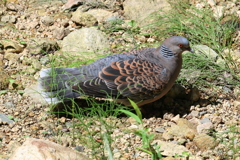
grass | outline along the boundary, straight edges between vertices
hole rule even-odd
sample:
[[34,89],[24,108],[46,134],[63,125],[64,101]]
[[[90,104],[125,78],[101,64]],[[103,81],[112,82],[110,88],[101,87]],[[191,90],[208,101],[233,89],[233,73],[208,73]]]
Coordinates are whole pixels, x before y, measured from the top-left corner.
[[[94,159],[113,159],[113,152],[112,154],[113,149],[111,147],[112,143],[116,137],[112,135],[114,129],[119,125],[116,117],[123,115],[120,110],[128,110],[131,108],[120,105],[116,105],[114,102],[108,101],[103,101],[102,103],[96,102],[95,98],[87,98],[87,103],[89,107],[77,106],[79,105],[72,101],[72,105],[64,105],[65,109],[61,110],[73,119],[72,123],[70,127],[72,131],[69,134],[69,135],[74,143],[73,146],[82,145],[86,148],[91,150],[89,154]],[[54,114],[58,114],[63,112],[58,112]]]
[[[173,9],[167,13],[161,14],[154,14],[155,22],[149,25],[143,27],[139,27],[137,22],[133,20],[127,23],[129,27],[124,27],[124,20],[115,20],[103,25],[101,30],[110,35],[114,32],[121,31],[127,33],[133,38],[138,35],[144,35],[148,37],[154,36],[158,42],[172,35],[179,35],[187,37],[193,45],[198,44],[206,45],[212,49],[224,60],[225,64],[217,64],[212,58],[200,53],[194,54],[184,54],[183,69],[190,70],[190,72],[199,71],[200,74],[192,81],[188,80],[189,73],[180,77],[177,82],[187,87],[210,88],[218,86],[227,86],[232,88],[239,84],[239,79],[237,75],[239,72],[237,67],[232,59],[230,53],[224,51],[233,47],[233,38],[236,22],[234,16],[232,22],[222,24],[223,17],[217,19],[213,16],[213,12],[208,7],[201,9],[190,5],[182,1],[169,1],[172,5]],[[71,131],[68,136],[72,138],[73,146],[83,145],[90,150],[88,154],[95,159],[114,159],[113,144],[118,137],[113,136],[114,130],[120,125],[116,119],[124,114],[129,116],[136,120],[138,129],[128,130],[141,138],[142,147],[137,149],[150,155],[153,160],[162,158],[160,151],[160,146],[154,146],[150,143],[154,137],[149,131],[149,128],[145,128],[141,113],[136,105],[132,101],[132,106],[134,107],[136,114],[133,113],[131,109],[113,103],[108,101],[101,103],[92,98],[86,98],[87,105],[92,107],[80,107],[72,100],[70,105],[64,105],[62,111],[53,113],[58,115],[65,114],[73,119],[70,125],[65,122],[66,127],[69,127]],[[81,59],[68,55],[48,55],[51,60],[50,67],[77,67],[88,64],[101,57],[97,55],[93,54],[91,59]],[[240,149],[235,144],[237,137],[230,137],[226,139],[220,134],[219,138],[222,144],[227,144],[223,151],[223,157],[227,157],[227,152],[231,150],[236,155]],[[101,3],[91,4],[89,8],[104,8]],[[229,133],[239,133],[236,126],[229,127]],[[229,78],[225,77],[223,82],[219,78],[223,77],[225,72],[231,74],[233,78]],[[147,33],[140,32],[143,29],[152,31]],[[176,155],[177,158],[189,153],[183,153],[183,155]],[[25,41],[18,38],[21,43],[25,44]],[[138,47],[141,46],[134,41],[134,45]],[[59,135],[67,134],[59,131]],[[154,45],[152,44],[140,44],[143,45]],[[234,156],[229,158],[235,158]]]
[[[141,33],[140,30],[145,29],[151,30],[151,34],[147,35],[144,33],[145,36],[152,36],[159,37],[158,41],[161,41],[166,38],[173,35],[178,35],[187,37],[193,45],[198,44],[206,45],[212,49],[223,59],[225,63],[219,64],[212,58],[203,53],[191,54],[183,54],[183,69],[190,70],[190,72],[199,71],[200,74],[192,81],[188,80],[189,72],[179,78],[177,82],[187,87],[209,88],[213,88],[217,86],[227,86],[231,88],[239,84],[239,80],[236,75],[238,72],[236,67],[230,55],[223,50],[232,49],[233,35],[235,28],[236,21],[222,25],[221,22],[222,18],[215,19],[210,8],[200,9],[183,2],[177,5],[172,4],[172,6],[178,6],[177,8],[173,7],[173,10],[163,15],[159,14],[159,16],[154,15],[157,20],[153,24],[140,28],[137,26],[137,22],[133,21],[128,22],[130,27],[123,27],[124,20],[117,20],[104,24],[102,27],[102,31],[110,35],[114,32],[122,31],[127,33],[133,37]],[[80,108],[73,104],[70,109],[66,110],[67,114],[79,120],[72,125],[73,132],[71,133],[72,138],[82,144],[87,144],[87,148],[90,148],[94,152],[90,153],[95,159],[113,159],[114,155],[112,145],[116,137],[112,137],[112,133],[115,127],[116,129],[115,123],[109,123],[107,117],[118,117],[122,112],[129,116],[133,117],[137,122],[139,129],[129,130],[133,133],[141,138],[142,142],[142,147],[137,149],[150,155],[153,160],[162,158],[160,151],[159,153],[160,146],[152,146],[151,141],[154,137],[148,132],[148,128],[144,128],[141,114],[135,106],[136,115],[120,105],[116,108],[112,107],[106,108],[108,106],[113,106],[113,102],[106,102],[101,104],[92,99],[87,99],[89,105],[93,107],[89,108]],[[80,66],[93,62],[95,59],[89,59],[85,61],[76,60],[72,61],[72,58],[63,57],[63,61],[54,61],[54,65],[58,66],[62,64],[69,67]],[[224,78],[224,81],[218,78],[222,78],[225,72],[233,75],[233,78]],[[233,145],[228,147],[236,153],[238,148],[235,149]],[[92,128],[100,126],[100,130],[96,131]],[[78,134],[82,132],[86,134]],[[230,130],[231,133],[235,131]],[[177,157],[182,155],[176,155]]]
[[160,150],[160,146],[158,145],[152,145],[151,143],[154,138],[154,134],[149,134],[149,128],[145,127],[144,126],[142,119],[142,115],[140,110],[138,106],[133,101],[129,100],[136,113],[137,114],[134,114],[131,112],[127,110],[119,110],[122,112],[136,120],[137,124],[139,125],[139,129],[133,129],[133,133],[141,137],[142,141],[142,148],[137,148],[137,149],[150,155],[152,160],[157,160],[162,158],[162,156]]
[[[232,86],[239,85],[239,77],[236,75],[239,73],[239,69],[233,60],[230,52],[226,52],[226,49],[230,51],[233,47],[233,36],[236,31],[237,19],[235,15],[229,15],[231,20],[223,24],[224,17],[216,18],[213,16],[214,14],[210,7],[206,6],[204,9],[195,7],[194,5],[191,5],[185,1],[174,1],[168,0],[172,7],[172,9],[166,13],[160,12],[156,18],[156,13],[149,18],[154,17],[155,23],[145,26],[145,28],[151,30],[150,35],[156,35],[160,41],[168,37],[173,35],[177,35],[187,37],[193,46],[197,44],[206,45],[212,49],[217,53],[220,58],[222,58],[225,64],[219,64],[215,62],[212,58],[205,55],[197,51],[195,55],[183,54],[183,69],[197,70],[202,72],[194,83],[189,85],[196,85],[200,88],[211,87],[217,83],[210,82],[205,78],[210,77],[210,79],[219,79],[219,77],[223,77],[223,72],[227,72],[233,75],[233,79],[226,79],[224,84],[218,84],[219,85],[224,85],[228,84]],[[187,76],[178,78],[178,82],[184,84],[182,85],[187,85]]]

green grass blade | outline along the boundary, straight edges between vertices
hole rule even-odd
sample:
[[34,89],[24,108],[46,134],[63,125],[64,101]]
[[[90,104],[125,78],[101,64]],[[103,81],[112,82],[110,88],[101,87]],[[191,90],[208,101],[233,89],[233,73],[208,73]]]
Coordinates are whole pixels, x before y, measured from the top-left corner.
[[136,112],[137,115],[142,122],[142,114],[139,108],[136,103],[129,99],[128,99]]
[[119,111],[124,113],[129,116],[133,118],[140,124],[142,124],[142,120],[135,114],[129,111],[125,110],[119,110]]

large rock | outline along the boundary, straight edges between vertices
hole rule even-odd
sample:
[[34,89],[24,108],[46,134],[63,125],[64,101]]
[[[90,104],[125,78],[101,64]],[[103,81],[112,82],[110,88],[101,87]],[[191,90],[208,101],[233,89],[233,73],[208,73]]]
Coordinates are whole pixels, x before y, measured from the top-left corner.
[[110,45],[108,39],[104,33],[94,28],[81,28],[83,29],[73,31],[67,36],[63,39],[62,44],[62,51],[66,54],[77,56],[78,56],[81,58],[89,58],[93,55],[90,56],[90,52],[91,53],[97,54],[95,53],[102,54],[107,54],[109,51]]
[[161,9],[166,10],[170,9],[170,4],[166,1],[168,0],[148,0],[146,3],[146,0],[126,0],[123,4],[125,15],[126,18],[130,20],[140,21],[144,19],[152,13]]
[[31,138],[27,138],[23,145],[17,149],[16,149],[12,155],[9,160],[55,160],[59,159],[60,160],[88,160],[89,158],[76,151],[71,149],[52,142],[44,140]]
[[194,45],[193,47],[195,51],[196,54],[203,54],[214,60],[217,64],[222,64],[220,63],[224,64],[225,63],[223,59],[212,49],[209,47],[205,45]]

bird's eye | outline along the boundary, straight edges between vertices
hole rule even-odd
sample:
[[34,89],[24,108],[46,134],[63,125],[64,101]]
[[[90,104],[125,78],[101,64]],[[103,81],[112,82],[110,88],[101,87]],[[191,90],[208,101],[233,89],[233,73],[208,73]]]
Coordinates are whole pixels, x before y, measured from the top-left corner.
[[178,44],[178,45],[181,49],[183,46],[182,44]]

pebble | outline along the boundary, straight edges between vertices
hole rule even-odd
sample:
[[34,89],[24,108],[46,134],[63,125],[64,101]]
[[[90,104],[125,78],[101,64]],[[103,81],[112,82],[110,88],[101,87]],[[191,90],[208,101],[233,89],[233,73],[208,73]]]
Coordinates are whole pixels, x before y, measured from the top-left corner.
[[203,151],[207,149],[209,149],[213,148],[218,144],[214,138],[205,134],[200,134],[196,136],[193,140],[193,141],[200,150]]
[[155,130],[156,132],[163,133],[165,131],[164,127],[156,127]]
[[200,111],[192,111],[190,114],[194,117],[198,117],[200,113],[198,112]]
[[11,109],[11,108],[15,108],[14,104],[11,102],[7,102],[4,104],[6,108]]
[[210,119],[206,118],[204,118],[199,121],[202,123],[206,123],[211,122]]
[[198,134],[205,133],[209,133],[213,127],[213,124],[211,122],[208,122],[201,124],[197,126],[197,130]]
[[[75,126],[81,134],[81,136],[90,134],[79,126],[72,123],[72,119],[68,120],[64,117],[60,118],[54,117],[50,114],[41,114],[41,112],[49,113],[49,108],[44,105],[36,105],[32,104],[32,100],[27,97],[18,97],[18,93],[7,93],[0,96],[0,112],[6,117],[10,120],[10,124],[0,118],[0,137],[1,141],[0,154],[10,153],[5,144],[11,144],[12,139],[16,139],[20,143],[24,142],[22,137],[32,136],[36,136],[40,138],[52,140],[61,139],[66,134],[74,135],[71,131],[75,130]],[[54,18],[51,16],[58,14],[61,7],[60,5],[49,6],[50,2],[44,5],[32,6],[40,8],[33,11],[27,10],[22,11],[23,7],[17,5],[8,3],[8,9],[5,7],[0,7],[1,21],[8,23],[13,23],[21,32],[12,34],[11,30],[3,31],[2,38],[16,40],[16,37],[23,40],[27,40],[31,37],[51,37],[52,40],[57,38],[58,43],[69,32],[75,30],[78,26],[73,21],[69,20],[71,16],[70,11],[69,16]],[[191,94],[191,100],[196,101],[190,108],[190,115],[189,122],[194,124],[195,128],[200,133],[209,128],[213,127],[216,132],[225,131],[227,132],[216,138],[228,141],[237,136],[229,131],[227,124],[239,125],[239,116],[240,110],[238,101],[230,100],[225,100],[216,99],[217,105],[211,104],[209,99],[199,99],[197,89]],[[157,120],[153,118],[144,120],[144,125],[149,128],[147,133],[159,136],[154,138],[165,139],[171,142],[178,143],[179,146],[185,146],[195,154],[198,151],[193,149],[197,145],[200,149],[206,149],[216,142],[214,137],[209,136],[205,134],[202,139],[200,135],[194,134],[186,134],[186,138],[180,138],[169,133],[171,126],[175,126],[179,119],[184,117],[182,115],[189,115],[189,113],[179,114],[174,113],[169,110],[164,108],[169,114],[164,115],[164,119]],[[117,126],[109,131],[113,132],[112,136],[121,138],[115,144],[113,140],[112,145],[116,145],[114,152],[115,159],[140,159],[145,160],[149,159],[149,155],[136,149],[142,147],[141,137],[132,134],[130,129],[139,129],[138,124],[132,120],[122,122],[119,117],[116,121],[120,121],[121,127]],[[35,72],[42,67],[46,67],[50,62],[48,55],[34,57],[40,63],[32,65],[35,67],[30,66],[32,61],[31,55],[26,52],[27,57],[30,59],[30,64],[21,64],[30,68],[24,68],[20,65],[16,70],[21,69],[29,71],[33,78],[38,76]],[[83,153],[93,153],[90,149],[84,146],[72,143],[77,143],[78,138],[72,139],[69,137],[62,141],[65,146],[70,146]],[[201,160],[205,157],[205,159],[218,159],[212,155],[219,152],[214,146],[211,152],[205,150],[197,155],[190,156],[189,159],[194,160]],[[158,39],[153,36],[141,36],[136,38],[139,42],[135,43],[155,42],[158,43]],[[226,5],[219,6],[228,6],[226,12],[233,13],[229,10],[234,10],[238,11],[237,0],[230,2],[225,1]],[[101,124],[90,123],[89,130],[95,131],[97,136],[102,131]],[[223,150],[228,149],[231,144],[237,145],[240,142],[236,139],[223,145]],[[168,107],[176,107],[178,112],[188,107],[185,103],[181,103],[177,108],[174,104]],[[122,39],[112,48],[116,49],[119,45],[123,45],[123,50],[130,44],[123,43],[125,39]],[[208,0],[208,4],[213,7],[218,6],[220,1]],[[126,32],[122,30],[111,34],[119,36],[124,35]],[[107,17],[107,21],[119,20],[118,16]],[[222,153],[230,156],[234,156],[233,150],[229,150]],[[6,115],[13,115],[13,119],[21,119],[21,121],[13,121]],[[185,128],[180,125],[177,131],[182,133]],[[4,62],[5,66],[11,64],[11,67],[16,67],[14,63]],[[232,89],[227,86],[222,88],[228,92]],[[167,99],[170,103],[175,102],[175,99]],[[61,36],[57,37],[56,34],[61,30]],[[238,97],[238,92],[235,88],[234,94]],[[25,0],[15,3],[20,5]],[[5,24],[0,23],[0,30]],[[204,3],[198,6],[207,7]],[[30,84],[34,81],[27,82],[23,84]],[[173,159],[173,157],[168,157],[164,159]],[[14,11],[20,11],[20,15]],[[160,103],[159,110],[162,110]],[[41,125],[41,121],[46,123]],[[38,54],[45,54],[43,53],[39,52]],[[88,120],[92,120],[89,116]],[[49,54],[51,51],[47,51]],[[59,61],[61,60],[59,55]],[[8,159],[9,157],[3,158]]]

